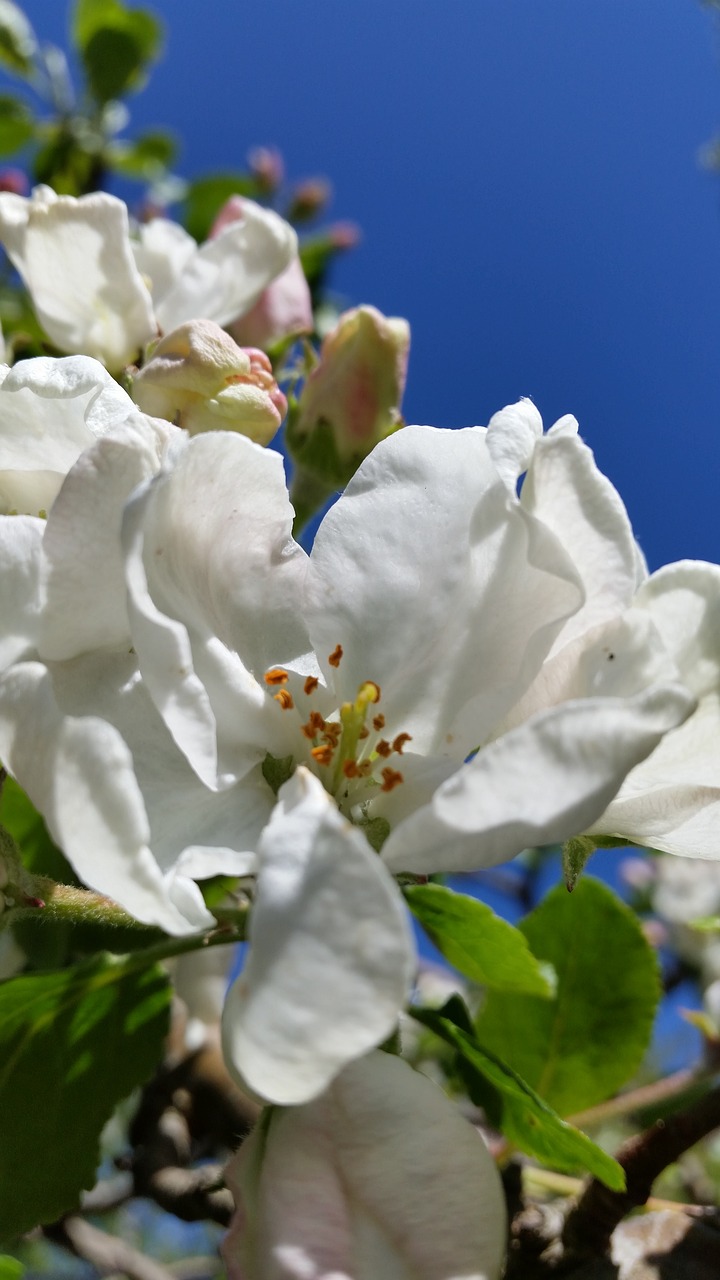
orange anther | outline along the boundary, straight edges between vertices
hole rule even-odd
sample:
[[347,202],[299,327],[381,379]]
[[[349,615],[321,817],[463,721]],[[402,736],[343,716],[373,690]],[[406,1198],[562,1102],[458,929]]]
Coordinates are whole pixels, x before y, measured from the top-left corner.
[[335,649],[328,657],[328,661],[331,666],[337,669],[343,656],[343,649],[342,645],[338,643]]
[[281,689],[277,693],[273,695],[274,699],[278,702],[282,710],[294,709],[294,702],[292,696],[289,691],[285,689]]
[[279,668],[272,668],[264,676],[265,683],[270,686],[276,686],[286,684],[289,678],[287,670]]
[[329,743],[311,748],[311,755],[320,765],[328,765],[332,762],[333,748]]
[[359,767],[357,763],[354,759],[350,759],[343,762],[342,770],[345,777],[349,779],[354,778],[359,776]]
[[312,694],[319,684],[319,678],[312,676],[308,676],[305,681],[303,688],[304,693],[308,696]]
[[372,764],[368,759],[358,764],[358,776],[363,777],[369,776],[372,771]]
[[324,736],[326,740],[331,743],[333,747],[336,746],[340,738],[342,730],[342,726],[337,721],[328,721],[324,723]]
[[363,725],[358,734],[358,739],[363,740],[369,737],[369,730],[367,726]]
[[397,735],[393,741],[392,746],[392,750],[398,754],[402,754],[404,746],[406,743],[412,740],[412,736],[405,732],[404,732]]
[[373,718],[373,725],[374,729],[378,732],[384,728],[385,724],[385,719],[384,714],[380,713]]
[[380,739],[376,745],[375,750],[377,754],[383,758],[388,758],[392,751],[392,747],[390,743],[383,739]]
[[301,726],[301,730],[306,737],[311,740],[320,734],[326,727],[325,721],[320,713],[315,711],[311,712],[307,723]]
[[382,771],[382,775],[383,781],[381,787],[382,792],[389,792],[404,781],[403,774],[389,767],[385,767]]

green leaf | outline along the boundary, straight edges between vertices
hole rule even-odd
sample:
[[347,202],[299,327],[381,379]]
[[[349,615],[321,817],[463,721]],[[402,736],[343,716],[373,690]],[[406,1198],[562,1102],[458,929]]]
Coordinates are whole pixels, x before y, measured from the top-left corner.
[[132,142],[117,142],[107,152],[108,161],[114,170],[128,177],[151,181],[171,167],[176,156],[177,150],[177,142],[171,133],[160,130],[148,131]]
[[597,847],[593,838],[581,835],[570,839],[563,845],[562,854],[563,870],[566,887],[570,892],[574,889],[587,864]]
[[25,1271],[24,1265],[16,1259],[7,1255],[0,1255],[0,1280],[20,1280]]
[[151,11],[128,8],[118,0],[77,0],[74,11],[72,33],[81,55],[91,92],[100,104],[116,98],[138,85],[148,64],[159,55],[162,41],[162,26]]
[[25,104],[11,95],[1,94],[0,99],[0,155],[9,155],[21,149],[34,136],[35,128],[35,121],[32,114]]
[[20,851],[23,865],[35,875],[45,876],[62,883],[76,885],[80,884],[62,853],[52,840],[42,819],[28,798],[12,777],[6,777],[0,798],[0,823],[14,839]]
[[405,888],[405,896],[412,912],[420,922],[430,938],[451,965],[472,981],[500,991],[521,992],[545,998],[552,996],[555,988],[552,971],[534,957],[523,934],[498,916],[486,904],[438,885],[430,885]]
[[571,895],[561,884],[519,925],[536,957],[555,966],[558,982],[555,997],[549,1001],[529,996],[490,993],[477,1022],[478,1040],[507,1062],[560,1114],[569,1115],[601,1102],[615,1093],[639,1067],[648,1044],[660,992],[657,960],[634,913],[607,887],[593,878],[583,878]]
[[213,222],[220,209],[230,196],[237,194],[257,199],[261,192],[255,179],[244,173],[225,173],[205,177],[191,183],[186,196],[184,218],[186,228],[196,241],[201,242],[207,238]]
[[13,71],[24,76],[32,70],[32,60],[37,48],[37,41],[31,25],[20,7],[11,0],[0,0],[0,62]]
[[492,1118],[509,1141],[544,1164],[566,1173],[588,1172],[614,1190],[621,1191],[625,1186],[625,1177],[621,1166],[579,1130],[560,1118],[511,1067],[479,1044],[477,1040],[443,1014],[449,1009],[438,1011],[411,1008],[412,1016],[455,1048],[465,1069],[463,1076],[475,1103],[486,1105],[488,1088],[495,1093],[496,1113]]
[[61,972],[16,978],[0,985],[0,1113],[2,1117],[2,1143],[0,1147],[0,1240],[15,1236],[40,1223],[49,1222],[76,1206],[81,1191],[93,1186],[99,1155],[99,1134],[119,1101],[148,1078],[161,1058],[168,1021],[170,986],[164,971],[158,966],[141,969],[131,960],[112,961],[102,956]]

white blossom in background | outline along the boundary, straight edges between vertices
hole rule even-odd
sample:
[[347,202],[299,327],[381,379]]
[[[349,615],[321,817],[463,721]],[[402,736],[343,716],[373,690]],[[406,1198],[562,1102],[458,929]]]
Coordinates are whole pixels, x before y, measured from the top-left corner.
[[102,192],[80,197],[58,196],[48,187],[40,186],[28,198],[11,193],[0,193],[0,240],[27,287],[40,322],[59,350],[93,356],[115,372],[134,361],[149,340],[191,319],[206,318],[223,325],[251,308],[267,285],[287,267],[298,251],[295,231],[275,213],[247,201],[243,221],[229,227],[215,239],[200,246],[177,224],[158,218],[138,228],[138,239],[131,239],[127,207],[121,200]]
[[[37,565],[37,588],[17,592],[4,621],[11,664],[0,680],[0,753],[32,798],[81,877],[138,916],[176,933],[202,928],[210,921],[193,880],[217,873],[258,874],[250,959],[228,1002],[225,1043],[237,1074],[273,1103],[310,1101],[351,1060],[382,1041],[404,1004],[413,958],[393,872],[438,872],[491,865],[535,844],[557,842],[587,829],[601,816],[627,776],[697,705],[680,678],[671,640],[634,601],[645,572],[621,501],[566,418],[544,435],[537,412],[525,401],[478,429],[405,428],[374,448],[320,528],[310,557],[291,539],[292,515],[280,457],[240,436],[213,432],[190,439],[166,425],[167,445],[149,458],[143,432],[106,433],[73,467],[44,527],[0,524],[8,582],[29,562]],[[355,1001],[368,1013],[361,1033],[339,1015]],[[322,889],[334,909],[317,913],[313,902]],[[715,588],[702,577],[693,588],[701,601]],[[108,466],[113,449],[125,460]]]
[[306,1106],[270,1111],[231,1162],[226,1173],[238,1207],[223,1249],[230,1280],[414,1280],[498,1280],[505,1248],[506,1213],[499,1175],[480,1135],[464,1120],[438,1087],[393,1055],[376,1052],[346,1067],[326,1092]]

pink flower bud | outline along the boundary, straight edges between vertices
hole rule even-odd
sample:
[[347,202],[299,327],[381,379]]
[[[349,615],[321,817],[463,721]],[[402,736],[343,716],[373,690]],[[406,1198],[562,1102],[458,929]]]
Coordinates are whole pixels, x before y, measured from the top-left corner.
[[265,193],[271,194],[282,184],[284,177],[284,163],[282,155],[277,148],[271,147],[258,146],[249,151],[247,158],[251,172]]
[[332,189],[327,179],[320,177],[303,180],[295,186],[286,216],[291,221],[305,221],[317,215],[328,203],[331,197]]
[[299,402],[299,412],[293,425],[289,444],[297,457],[304,444],[320,430],[331,429],[336,452],[341,463],[351,463],[354,469],[379,441],[402,425],[400,406],[405,385],[410,338],[409,324],[403,319],[385,317],[372,306],[360,306],[341,315],[334,330],[324,339],[320,354],[320,362],[308,377]]
[[193,320],[179,326],[158,343],[151,357],[134,379],[131,395],[144,413],[170,421],[194,434],[213,429],[235,430],[262,445],[269,444],[287,411],[287,403],[274,378],[270,361],[264,352],[251,348],[241,349],[227,333],[211,320]]
[[[299,258],[295,257],[287,268],[268,285],[251,309],[228,326],[230,333],[239,345],[266,349],[286,337],[311,332],[313,328],[313,317],[310,291]],[[210,238],[214,238],[229,225],[243,218],[244,198],[235,194],[227,200],[218,213],[211,229]]]
[[16,167],[9,166],[0,168],[0,192],[9,192],[21,196],[27,196],[29,189],[29,182],[27,177],[23,171]]

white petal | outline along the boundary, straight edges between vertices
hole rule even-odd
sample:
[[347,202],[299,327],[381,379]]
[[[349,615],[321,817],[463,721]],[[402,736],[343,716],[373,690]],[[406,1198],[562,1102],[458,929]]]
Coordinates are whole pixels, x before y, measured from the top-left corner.
[[132,401],[98,362],[83,355],[58,359],[42,357],[21,362],[7,372],[0,386],[0,511],[33,514],[49,511],[65,476],[80,454],[111,426],[135,411]]
[[[314,647],[327,677],[345,699],[354,698],[359,685],[369,679],[380,685],[388,737],[402,731],[413,735],[412,751],[449,754],[460,759],[489,736],[493,726],[519,697],[537,671],[563,621],[582,604],[582,592],[569,557],[549,531],[522,510],[498,476],[481,429],[444,430],[410,426],[383,441],[362,464],[343,496],[324,519],[314,544],[308,578],[306,611]],[[339,641],[344,653],[336,675],[326,663]]]
[[149,825],[128,748],[114,727],[96,717],[79,718],[63,715],[56,702],[49,673],[38,663],[18,664],[0,679],[0,755],[47,821],[49,829],[85,883],[115,899],[140,921],[159,925],[171,934],[189,933],[213,923],[198,892],[192,917],[176,909],[159,868],[148,847]]
[[43,615],[40,652],[47,659],[65,659],[95,648],[129,642],[130,630],[128,621],[120,529],[124,504],[135,487],[158,470],[164,448],[177,429],[146,419],[134,409],[123,426],[115,427],[83,453],[67,477],[48,519],[44,547],[48,564],[47,605]]
[[599,623],[614,616],[631,603],[637,584],[637,548],[628,517],[621,499],[609,480],[597,469],[592,452],[576,435],[559,432],[538,441],[522,490],[521,501],[524,508],[546,524],[557,536],[570,555],[581,576],[586,594],[585,605],[566,624],[555,644],[556,650]]
[[242,220],[231,224],[199,248],[193,256],[186,259],[179,277],[156,305],[158,321],[164,331],[168,332],[184,322],[197,318],[211,319],[223,327],[250,309],[268,284],[287,268],[297,252],[297,238],[293,228],[276,214],[250,201],[245,201]]
[[437,1086],[396,1057],[377,1052],[346,1067],[327,1092],[310,1105],[273,1113],[242,1147],[227,1171],[239,1209],[223,1250],[230,1280],[381,1280],[497,1280],[505,1245],[505,1205],[497,1171],[481,1137],[450,1103]]
[[18,197],[0,196],[0,238],[30,292],[38,317],[52,340],[62,350],[94,356],[115,371],[130,362],[155,331],[150,295],[137,270],[130,248],[128,216],[125,203],[105,193],[90,194],[79,199],[67,196],[56,197],[46,188],[37,188],[31,199],[18,206]]
[[518,479],[528,468],[537,442],[543,434],[542,417],[530,399],[522,399],[514,405],[510,405],[493,415],[487,427],[487,446],[499,474],[510,491],[514,494]]
[[346,823],[317,779],[302,767],[280,791],[279,802],[259,846],[260,872],[250,925],[250,949],[245,969],[229,993],[222,1024],[226,1058],[245,1083],[264,1099],[285,1105],[306,1102],[320,1093],[344,1065],[383,1041],[392,1032],[406,998],[413,968],[413,944],[400,893],[359,831]]
[[562,841],[587,829],[617,792],[627,773],[656,747],[664,734],[682,722],[693,711],[693,699],[681,686],[656,687],[631,699],[596,698],[567,703],[539,714],[486,747],[437,790],[432,803],[396,828],[383,846],[382,859],[391,870],[424,873],[470,870],[508,860],[526,847]]
[[225,785],[282,744],[274,740],[263,676],[269,665],[298,657],[309,648],[298,608],[307,558],[291,537],[291,513],[280,456],[231,434],[215,433],[194,439],[174,453],[174,466],[134,498],[126,512],[124,532],[133,641],[150,694],[178,744],[200,777],[211,787]]
[[0,562],[2,578],[2,609],[0,613],[0,671],[24,656],[28,655],[36,648],[44,596],[42,580],[43,566],[42,549],[43,521],[30,517],[20,516],[4,517],[0,518]]
[[637,606],[646,609],[678,667],[683,681],[699,700],[697,711],[680,727],[665,737],[650,757],[632,771],[615,800],[591,828],[591,832],[623,836],[636,842],[688,857],[720,858],[719,826],[720,816],[720,572],[716,565],[682,562],[661,569],[638,591]]
[[159,306],[180,277],[184,268],[197,251],[196,242],[179,224],[163,218],[155,218],[137,227],[137,238],[132,239],[131,246],[137,267],[147,282],[155,307]]

